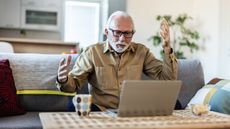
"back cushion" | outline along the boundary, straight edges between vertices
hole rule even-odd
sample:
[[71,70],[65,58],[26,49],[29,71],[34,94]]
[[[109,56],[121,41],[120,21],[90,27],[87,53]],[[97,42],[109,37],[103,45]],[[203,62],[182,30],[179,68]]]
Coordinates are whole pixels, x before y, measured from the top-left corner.
[[204,84],[204,75],[201,63],[200,62],[198,59],[182,59],[178,60],[178,80],[182,80],[182,86],[179,94],[179,98],[178,98],[182,106],[182,108],[185,108],[189,102],[196,93]]
[[[0,54],[0,59],[5,58],[9,59],[15,80],[15,83],[17,90],[24,89],[56,89],[55,80],[56,82],[57,72],[58,68],[60,59],[65,55],[61,55],[41,54]],[[73,59],[71,63],[71,67],[72,67],[78,55],[72,55]]]
[[[21,103],[25,110],[36,111],[60,111],[73,110],[70,103],[72,98],[75,94],[64,93],[59,91],[56,86],[56,80],[59,61],[66,55],[56,54],[5,54],[0,54],[0,59],[4,58],[5,60],[6,58],[10,61],[13,74],[15,80],[15,84]],[[74,64],[78,55],[76,54],[72,56],[71,68]]]

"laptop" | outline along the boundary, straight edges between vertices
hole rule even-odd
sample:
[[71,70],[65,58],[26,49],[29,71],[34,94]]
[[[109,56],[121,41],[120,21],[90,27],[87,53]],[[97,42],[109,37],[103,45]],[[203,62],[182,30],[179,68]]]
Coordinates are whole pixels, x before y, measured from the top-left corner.
[[118,109],[114,110],[115,109],[109,109],[108,108],[107,113],[115,117],[117,116],[120,117],[127,117],[148,116],[158,116],[171,115],[174,109],[176,102],[182,83],[181,81],[177,80],[125,80],[124,82],[123,80],[120,96],[120,100],[119,104]]

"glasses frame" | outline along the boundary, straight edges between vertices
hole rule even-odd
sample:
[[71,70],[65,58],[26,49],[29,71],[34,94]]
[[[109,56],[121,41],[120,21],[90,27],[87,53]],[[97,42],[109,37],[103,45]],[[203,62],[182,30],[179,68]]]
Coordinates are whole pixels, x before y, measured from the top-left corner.
[[108,29],[113,33],[114,38],[115,37],[120,37],[122,35],[126,38],[132,38],[134,33],[136,32],[133,30],[130,32],[126,31],[122,32],[124,31],[115,30],[111,28]]

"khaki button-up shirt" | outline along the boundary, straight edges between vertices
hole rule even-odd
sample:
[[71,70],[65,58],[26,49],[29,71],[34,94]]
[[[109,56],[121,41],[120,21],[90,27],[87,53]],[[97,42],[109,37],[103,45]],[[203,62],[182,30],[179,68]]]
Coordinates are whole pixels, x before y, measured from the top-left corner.
[[164,55],[163,61],[156,59],[153,55],[148,48],[141,44],[135,43],[132,42],[130,46],[124,53],[120,55],[110,48],[108,42],[95,44],[89,47],[79,56],[73,68],[70,72],[68,76],[68,81],[64,84],[59,84],[58,88],[63,91],[73,92],[80,88],[84,84],[87,79],[91,86],[91,93],[93,97],[93,103],[97,105],[101,110],[105,110],[107,108],[118,108],[120,91],[123,80],[140,80],[141,78],[142,72],[151,78],[155,80],[169,80],[176,79],[177,69],[177,62],[174,54]]

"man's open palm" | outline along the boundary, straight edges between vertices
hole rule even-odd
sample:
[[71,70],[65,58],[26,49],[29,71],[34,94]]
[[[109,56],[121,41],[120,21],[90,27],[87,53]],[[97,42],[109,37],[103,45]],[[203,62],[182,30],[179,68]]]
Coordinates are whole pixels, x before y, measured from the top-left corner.
[[66,57],[61,59],[59,63],[58,74],[58,78],[59,82],[66,82],[67,80],[68,75],[70,68],[71,56],[69,55]]

